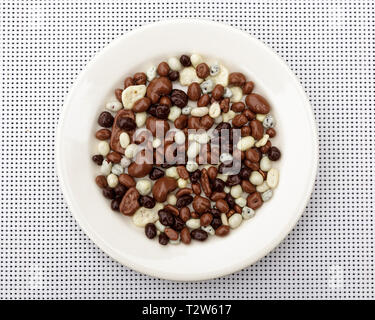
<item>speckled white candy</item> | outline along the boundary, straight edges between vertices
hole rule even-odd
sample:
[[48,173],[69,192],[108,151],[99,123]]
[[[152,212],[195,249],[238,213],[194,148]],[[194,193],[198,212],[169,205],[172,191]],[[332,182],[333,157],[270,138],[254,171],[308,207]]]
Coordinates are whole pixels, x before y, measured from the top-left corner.
[[270,189],[266,191],[261,194],[262,200],[265,202],[271,199],[273,195],[273,191]]
[[268,129],[269,128],[273,128],[275,125],[275,121],[272,115],[269,114],[264,118],[263,123],[264,128]]
[[124,169],[120,164],[114,164],[112,167],[112,168],[111,172],[116,175],[118,176],[123,173]]
[[192,107],[188,105],[186,106],[183,108],[182,107],[181,113],[184,115],[189,115],[191,113]]
[[215,84],[220,84],[225,87],[229,86],[228,85],[228,81],[229,75],[228,69],[224,66],[222,65],[220,65],[220,72],[215,76],[210,78],[214,83]]
[[146,92],[146,86],[144,85],[133,85],[135,86],[130,86],[123,90],[122,95],[122,101],[124,108],[129,110],[133,108],[135,102],[145,96]]
[[242,212],[242,216],[244,220],[247,220],[254,217],[255,215],[255,211],[253,209],[246,206],[244,208],[243,206]]
[[201,226],[201,229],[206,232],[210,235],[213,235],[211,236],[215,235],[215,231],[213,227],[210,225],[206,226]]
[[125,157],[122,157],[121,161],[120,163],[123,168],[125,168],[129,167],[130,163],[131,165],[131,160]]
[[201,89],[203,94],[206,94],[212,92],[213,88],[214,88],[214,84],[212,80],[210,79],[209,79],[205,81],[200,84]]
[[210,67],[210,76],[215,76],[219,74],[220,70],[220,65],[216,63],[214,65],[213,63]]

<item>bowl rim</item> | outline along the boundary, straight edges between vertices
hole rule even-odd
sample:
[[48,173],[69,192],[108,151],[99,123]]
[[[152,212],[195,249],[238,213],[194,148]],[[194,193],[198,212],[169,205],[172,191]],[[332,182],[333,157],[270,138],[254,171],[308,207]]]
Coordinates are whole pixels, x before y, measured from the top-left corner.
[[[94,56],[84,67],[74,81],[68,92],[61,110],[56,131],[55,146],[55,166],[57,173],[59,184],[69,209],[80,227],[85,233],[96,245],[113,259],[123,265],[139,272],[161,279],[176,281],[200,281],[213,279],[237,272],[254,264],[272,251],[280,244],[284,241],[287,236],[295,227],[302,215],[311,197],[316,181],[319,159],[319,153],[318,132],[317,125],[309,99],[298,78],[288,65],[284,59],[280,56],[269,46],[249,33],[225,23],[212,21],[208,19],[189,19],[184,18],[180,19],[168,19],[146,24],[129,31],[113,40],[98,52]],[[188,275],[182,276],[165,272],[155,271],[152,269],[127,259],[120,255],[103,241],[89,225],[78,215],[71,199],[64,180],[61,159],[61,139],[64,120],[68,111],[68,107],[81,80],[98,59],[107,52],[130,35],[141,33],[145,30],[162,25],[186,24],[194,22],[225,28],[229,31],[239,33],[248,36],[263,49],[271,53],[274,58],[278,60],[293,81],[296,88],[306,106],[305,110],[311,127],[311,148],[313,156],[315,159],[312,163],[310,179],[308,185],[305,198],[299,204],[297,211],[298,212],[285,228],[268,245],[265,249],[257,252],[256,257],[245,259],[229,267],[203,273],[202,276],[192,278]]]

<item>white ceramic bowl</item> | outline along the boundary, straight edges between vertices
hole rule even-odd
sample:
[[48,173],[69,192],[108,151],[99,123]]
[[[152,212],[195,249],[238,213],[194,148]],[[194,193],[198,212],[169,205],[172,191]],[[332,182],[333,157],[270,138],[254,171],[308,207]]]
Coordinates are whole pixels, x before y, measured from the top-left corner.
[[[57,167],[62,189],[70,209],[81,227],[92,240],[111,257],[134,270],[157,277],[174,280],[202,280],[226,275],[247,267],[263,257],[279,244],[297,223],[310,197],[313,187],[317,169],[318,153],[317,132],[311,107],[305,94],[297,79],[282,59],[263,43],[246,33],[226,25],[203,20],[169,20],[141,27],[115,40],[104,49],[88,64],[71,89],[61,114],[57,135],[56,148]],[[277,164],[280,171],[280,181],[272,199],[257,210],[257,215],[223,238],[214,237],[202,243],[193,241],[190,245],[174,245],[162,246],[146,238],[143,229],[134,226],[131,219],[111,210],[109,201],[103,197],[94,180],[99,168],[91,161],[97,143],[94,138],[98,113],[102,112],[106,101],[117,87],[121,87],[124,77],[146,69],[149,65],[184,53],[198,53],[204,56],[216,57],[232,71],[240,71],[256,83],[256,92],[262,93],[269,101],[277,121],[277,136],[274,143],[282,150],[282,158]]]

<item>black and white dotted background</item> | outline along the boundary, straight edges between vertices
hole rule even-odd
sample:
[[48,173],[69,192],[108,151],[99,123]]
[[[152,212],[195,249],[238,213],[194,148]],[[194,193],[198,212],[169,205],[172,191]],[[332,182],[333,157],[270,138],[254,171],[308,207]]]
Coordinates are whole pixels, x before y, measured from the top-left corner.
[[[35,0],[19,1],[2,0],[0,5],[1,137],[0,298],[44,298],[48,299],[97,298],[186,298],[259,299],[276,298],[374,298],[374,167],[374,131],[375,104],[374,100],[375,4],[371,1],[201,1],[39,1]],[[74,80],[90,59],[113,39],[139,26],[163,19],[196,17],[222,21],[246,31],[265,42],[282,56],[299,78],[311,101],[319,129],[320,163],[315,190],[301,220],[284,242],[255,265],[233,275],[210,281],[194,283],[180,283],[154,279],[130,270],[113,261],[90,241],[78,226],[68,209],[58,184],[54,163],[54,147],[55,131],[64,100]],[[206,39],[208,44],[221,39]],[[289,199],[293,202],[293,189]]]

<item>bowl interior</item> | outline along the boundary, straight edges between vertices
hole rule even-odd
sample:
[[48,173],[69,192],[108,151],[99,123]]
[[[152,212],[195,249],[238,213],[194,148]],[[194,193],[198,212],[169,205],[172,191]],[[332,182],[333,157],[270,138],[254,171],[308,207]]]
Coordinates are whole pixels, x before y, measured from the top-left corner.
[[[201,280],[228,274],[250,265],[268,253],[288,234],[298,220],[310,196],[316,174],[317,158],[317,144],[315,124],[310,105],[296,78],[283,61],[271,50],[262,43],[243,32],[222,24],[196,20],[173,20],[146,26],[129,33],[113,42],[95,57],[76,81],[66,101],[59,125],[56,150],[58,171],[63,191],[72,212],[82,228],[95,243],[113,258],[135,270],[158,277],[176,280]],[[280,181],[272,199],[257,210],[257,215],[224,238],[214,237],[203,243],[194,242],[190,245],[162,246],[146,238],[143,229],[135,227],[129,218],[113,212],[94,182],[98,169],[89,158],[95,153],[96,145],[94,135],[97,117],[115,88],[121,87],[124,78],[174,55],[178,56],[184,53],[198,53],[204,56],[214,58],[226,65],[230,71],[239,71],[255,82],[255,92],[263,94],[269,101],[277,122],[277,136],[273,140],[282,152],[282,158],[276,165],[280,171]]]

